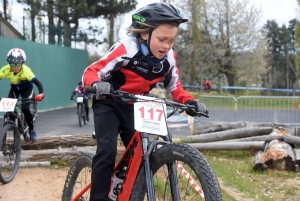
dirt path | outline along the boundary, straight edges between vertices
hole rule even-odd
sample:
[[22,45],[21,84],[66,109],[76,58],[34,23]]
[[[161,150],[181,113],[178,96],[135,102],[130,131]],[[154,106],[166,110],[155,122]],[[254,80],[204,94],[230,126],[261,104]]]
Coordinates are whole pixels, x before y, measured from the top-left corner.
[[61,201],[61,197],[64,183],[69,167],[54,169],[43,167],[35,167],[33,168],[19,168],[18,172],[13,181],[9,183],[4,185],[0,183],[0,201]]

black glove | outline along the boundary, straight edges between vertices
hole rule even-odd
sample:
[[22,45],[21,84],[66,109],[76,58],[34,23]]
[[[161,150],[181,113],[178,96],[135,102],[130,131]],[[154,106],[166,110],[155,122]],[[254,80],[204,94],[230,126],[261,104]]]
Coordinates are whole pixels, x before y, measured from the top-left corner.
[[96,88],[96,99],[98,100],[105,99],[105,95],[104,97],[103,94],[107,94],[115,92],[114,91],[113,87],[110,83],[106,82],[104,82],[100,81],[102,82],[97,82],[92,85],[92,86]]
[[74,98],[72,97],[70,97],[70,100],[74,100]]
[[[194,106],[195,107],[195,111],[198,112],[200,112],[208,114],[208,112],[204,103],[193,100],[187,100],[185,103],[185,104]],[[187,111],[186,113],[190,116],[195,116],[196,114],[195,112],[191,111]]]

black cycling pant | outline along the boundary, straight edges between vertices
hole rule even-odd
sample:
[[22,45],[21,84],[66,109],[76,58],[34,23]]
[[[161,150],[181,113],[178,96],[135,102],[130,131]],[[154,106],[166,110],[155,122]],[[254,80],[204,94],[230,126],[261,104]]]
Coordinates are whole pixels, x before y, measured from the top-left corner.
[[[84,106],[86,111],[86,116],[89,117],[89,112],[88,99],[84,98],[83,101]],[[77,106],[77,110],[79,106],[79,105],[78,103]]]
[[[15,88],[11,88],[8,95],[8,98],[11,98],[18,99],[21,94],[21,97],[25,99],[26,98],[33,98],[34,94],[33,90],[33,86],[29,86],[29,87],[19,90]],[[29,130],[33,130],[34,129],[33,120],[32,113],[31,115],[30,108],[30,103],[26,103],[25,105],[23,100],[22,102],[22,111],[24,114],[26,122],[29,128]]]
[[109,201],[108,194],[110,189],[111,177],[115,163],[116,156],[117,152],[117,141],[118,133],[119,129],[123,130],[120,136],[125,146],[128,145],[135,131],[134,126],[134,110],[133,105],[127,105],[121,104],[117,102],[112,99],[104,100],[96,100],[94,95],[93,100],[93,104],[92,106],[94,114],[94,121],[97,144],[96,154],[93,159],[92,164],[92,182],[90,196],[90,201]]

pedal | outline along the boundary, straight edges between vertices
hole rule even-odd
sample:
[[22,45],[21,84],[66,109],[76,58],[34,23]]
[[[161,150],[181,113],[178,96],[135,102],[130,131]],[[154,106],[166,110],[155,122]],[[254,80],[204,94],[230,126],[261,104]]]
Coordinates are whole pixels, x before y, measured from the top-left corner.
[[92,134],[92,138],[95,139],[96,139],[95,131],[93,131]]
[[23,135],[25,141],[29,141],[30,140],[30,136],[28,132],[27,132],[24,134]]

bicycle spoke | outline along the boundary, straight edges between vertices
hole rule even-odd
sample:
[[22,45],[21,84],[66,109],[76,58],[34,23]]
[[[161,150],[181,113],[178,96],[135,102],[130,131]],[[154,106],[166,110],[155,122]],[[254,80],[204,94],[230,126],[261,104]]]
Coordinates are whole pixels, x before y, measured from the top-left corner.
[[9,183],[14,177],[17,171],[19,165],[20,155],[20,143],[18,139],[15,139],[16,136],[19,137],[19,133],[15,134],[15,131],[12,126],[8,125],[4,127],[3,126],[2,134],[1,132],[2,138],[0,149],[0,182],[5,183]]
[[[76,196],[78,201],[89,201],[90,199],[90,186],[89,186],[91,182],[91,167],[93,155],[89,154],[83,154],[77,158],[71,166],[66,179],[63,192],[63,196],[62,197],[64,201],[70,201],[74,199]],[[79,195],[82,191],[83,194],[81,196]]]
[[[212,201],[218,201],[222,200],[219,186],[213,171],[207,161],[200,152],[187,145],[179,143],[175,143],[166,145],[156,151],[151,159],[152,165],[153,181],[156,201],[199,201],[203,200]],[[138,179],[136,181],[131,198],[131,201],[137,200],[138,199],[147,201],[147,189],[145,183],[144,170],[142,169],[139,173]],[[141,191],[145,193],[136,193]]]

